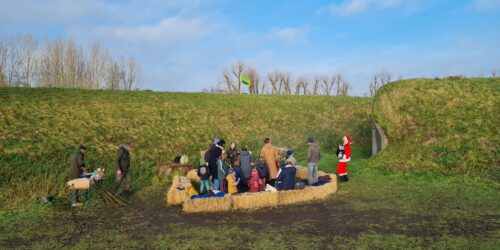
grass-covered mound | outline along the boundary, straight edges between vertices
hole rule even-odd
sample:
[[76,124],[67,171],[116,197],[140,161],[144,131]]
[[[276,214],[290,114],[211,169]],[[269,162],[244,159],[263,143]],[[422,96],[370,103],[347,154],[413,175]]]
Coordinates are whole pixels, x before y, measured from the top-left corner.
[[413,170],[418,169],[435,169],[440,171],[483,176],[488,176],[495,179],[499,179],[500,152],[500,78],[492,79],[474,79],[446,78],[444,79],[418,79],[401,81],[387,85],[380,89],[374,100],[374,116],[377,123],[381,125],[389,139],[389,146],[370,163],[376,166],[385,166],[395,169]]
[[201,150],[207,149],[215,134],[230,141],[235,140],[252,150],[259,151],[264,137],[271,136],[275,145],[287,146],[294,150],[298,160],[305,158],[307,136],[315,136],[326,151],[333,151],[338,138],[345,134],[351,134],[357,145],[366,145],[370,143],[371,100],[367,98],[339,97],[222,95],[115,91],[93,90],[0,88],[0,188],[1,206],[21,202],[32,201],[35,196],[44,194],[63,195],[69,158],[78,144],[83,143],[88,147],[86,161],[89,166],[107,168],[107,186],[113,181],[114,159],[118,145],[130,140],[135,148],[132,154],[132,164],[133,186],[141,188],[150,185],[153,178],[153,167],[159,162],[171,162],[175,155],[188,154],[194,163]]

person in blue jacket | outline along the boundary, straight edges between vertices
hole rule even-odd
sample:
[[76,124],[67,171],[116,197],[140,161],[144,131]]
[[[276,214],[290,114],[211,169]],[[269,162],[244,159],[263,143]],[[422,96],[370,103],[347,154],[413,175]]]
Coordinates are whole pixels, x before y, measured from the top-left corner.
[[235,164],[234,166],[233,164],[233,170],[235,174],[235,178],[237,182],[239,179],[239,181],[237,185],[237,189],[238,193],[242,193],[246,191],[246,183],[244,174],[243,170],[239,165]]
[[291,161],[287,160],[284,167],[280,169],[276,182],[276,185],[275,185],[278,190],[291,190],[295,188],[296,171],[295,167]]
[[198,169],[198,175],[200,178],[200,194],[203,194],[204,192],[204,188],[206,188],[206,192],[208,192],[210,189],[210,183],[209,179],[211,175],[209,167],[205,165],[201,165]]

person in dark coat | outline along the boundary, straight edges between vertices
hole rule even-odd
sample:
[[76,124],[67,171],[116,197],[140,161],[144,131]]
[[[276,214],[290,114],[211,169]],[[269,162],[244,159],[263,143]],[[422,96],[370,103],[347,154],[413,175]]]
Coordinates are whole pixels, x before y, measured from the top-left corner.
[[264,191],[265,189],[266,184],[267,180],[269,177],[269,170],[267,165],[263,157],[260,157],[259,163],[256,168],[257,169],[261,185],[260,189],[262,189],[259,191]]
[[237,160],[238,162],[238,157],[240,153],[240,152],[237,147],[237,143],[236,142],[232,142],[230,148],[227,152],[227,157],[229,160],[231,165],[234,165]]
[[252,176],[251,171],[252,173],[252,166],[255,164],[252,162],[252,158],[250,152],[246,149],[248,148],[243,147],[238,158],[239,164],[239,165],[243,171],[246,183]]
[[296,169],[290,161],[287,161],[285,167],[284,167],[280,170],[275,184],[277,189],[280,190],[292,190],[295,188],[296,170]]
[[[85,161],[84,159],[85,155],[86,147],[82,145],[79,146],[79,147],[71,157],[70,160],[69,178],[70,180],[74,179],[81,178],[85,169]],[[73,190],[72,192],[73,206],[78,206],[82,204],[79,202],[78,195],[79,195],[78,190]]]
[[237,165],[234,165],[233,168],[234,173],[235,177],[236,180],[240,180],[237,185],[238,194],[239,193],[247,192],[246,191],[245,181],[245,177],[243,171],[241,167]]
[[211,173],[213,188],[215,190],[219,190],[220,185],[219,180],[219,172],[218,174],[219,162],[222,168],[222,161],[221,157],[222,157],[225,144],[225,140],[223,139],[222,139],[217,142],[217,144],[213,144],[209,150],[208,162],[207,163]]
[[130,163],[130,159],[131,143],[126,143],[120,147],[117,152],[116,162],[116,177],[114,186],[113,190],[116,194],[123,179],[125,181],[125,185],[124,192],[127,196],[131,194],[131,182]]
[[79,178],[81,177],[83,173],[85,168],[85,164],[84,160],[86,148],[85,146],[81,145],[75,152],[72,156],[70,160],[70,164],[69,179],[74,179]]

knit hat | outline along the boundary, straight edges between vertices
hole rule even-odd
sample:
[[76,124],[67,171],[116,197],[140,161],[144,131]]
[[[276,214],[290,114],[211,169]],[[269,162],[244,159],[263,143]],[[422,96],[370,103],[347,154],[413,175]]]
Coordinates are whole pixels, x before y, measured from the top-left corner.
[[315,139],[311,137],[309,138],[308,139],[308,143],[314,143],[315,141]]
[[287,157],[291,157],[289,156],[293,155],[293,151],[292,150],[288,150],[286,153]]

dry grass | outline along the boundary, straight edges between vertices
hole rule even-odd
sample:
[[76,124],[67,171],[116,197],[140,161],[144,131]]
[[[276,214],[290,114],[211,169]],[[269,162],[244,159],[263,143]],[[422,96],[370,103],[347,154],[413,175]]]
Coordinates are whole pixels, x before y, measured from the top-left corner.
[[[297,168],[296,177],[300,179],[307,180],[308,178],[308,168],[299,166],[298,167],[297,165],[296,170]],[[318,176],[322,176],[327,175],[325,172],[318,170]]]
[[260,192],[256,193],[249,193],[237,195],[232,196],[233,204],[233,209],[254,209],[266,207],[273,207],[277,206],[279,202],[279,198],[278,193],[280,192]]
[[192,180],[192,181],[199,182],[197,183],[201,182],[200,178],[197,173],[197,170],[195,169],[190,170],[187,174],[186,177]]
[[183,212],[215,212],[228,211],[232,209],[232,205],[233,203],[232,199],[230,195],[225,195],[224,197],[212,198],[186,199],[183,205]]
[[170,205],[179,205],[183,203],[189,197],[188,192],[189,188],[193,186],[189,183],[182,183],[182,185],[186,188],[183,190],[178,190],[177,187],[180,183],[181,184],[179,180],[179,176],[175,176],[173,179],[172,184],[166,196],[167,204]]

